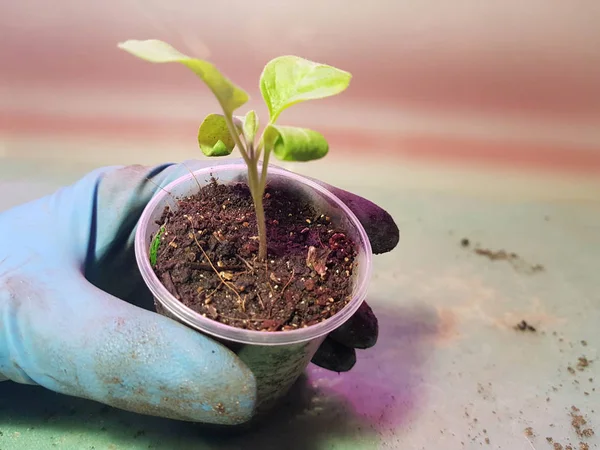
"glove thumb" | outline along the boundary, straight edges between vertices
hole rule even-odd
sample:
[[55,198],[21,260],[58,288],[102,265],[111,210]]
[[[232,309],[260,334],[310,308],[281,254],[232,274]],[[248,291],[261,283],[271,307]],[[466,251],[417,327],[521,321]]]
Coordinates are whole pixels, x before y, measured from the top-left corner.
[[0,277],[0,373],[17,382],[40,385],[57,392],[93,400],[132,412],[183,420],[217,424],[235,424],[245,422],[252,416],[256,399],[256,384],[253,374],[230,350],[213,340],[172,320],[122,301],[94,287],[77,270],[49,269],[30,276],[17,271]]

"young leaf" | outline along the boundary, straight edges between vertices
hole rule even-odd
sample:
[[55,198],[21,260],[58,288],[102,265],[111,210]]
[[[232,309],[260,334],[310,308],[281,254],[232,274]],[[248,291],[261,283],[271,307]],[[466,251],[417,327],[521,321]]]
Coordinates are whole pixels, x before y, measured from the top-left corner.
[[243,129],[246,140],[248,144],[253,143],[258,129],[259,124],[258,119],[254,110],[250,110],[245,116],[243,122]]
[[162,63],[177,62],[186,66],[190,69],[200,78],[204,81],[217,98],[225,114],[231,115],[235,110],[244,104],[249,100],[249,96],[245,91],[234,84],[217,70],[217,68],[209,62],[198,59],[192,58],[180,52],[168,44],[162,41],[153,39],[151,40],[129,40],[118,44],[118,47],[144,60],[155,63]]
[[334,67],[314,62],[295,56],[282,56],[272,60],[265,66],[260,79],[260,88],[262,95],[269,110],[271,122],[274,123],[277,118],[286,108],[303,101],[322,98],[338,94],[347,88],[351,79],[351,74]]
[[272,150],[277,158],[283,161],[307,161],[319,159],[325,156],[328,152],[328,144],[324,136],[317,132],[309,129],[293,127],[279,126],[269,125],[265,131],[265,144],[267,149]]
[[[209,114],[200,125],[198,133],[198,143],[205,156],[226,156],[232,153],[235,146],[235,142],[229,131],[225,117],[218,114]],[[234,116],[233,122],[239,135],[242,130],[242,124],[239,118]]]
[[164,224],[159,230],[153,239],[151,243],[150,252],[149,257],[150,255],[150,262],[152,266],[155,266],[157,261],[157,257],[158,251],[160,244],[160,239],[165,230]]

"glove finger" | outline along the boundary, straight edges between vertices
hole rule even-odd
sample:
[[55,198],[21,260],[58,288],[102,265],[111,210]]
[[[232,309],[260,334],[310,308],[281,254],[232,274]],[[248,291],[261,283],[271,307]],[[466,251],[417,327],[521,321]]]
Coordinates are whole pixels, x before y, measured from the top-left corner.
[[355,314],[345,323],[340,327],[329,334],[329,338],[347,347],[358,349],[365,349],[373,347],[377,343],[379,329],[378,325],[378,321],[370,306],[364,301]]
[[374,254],[380,254],[389,252],[395,248],[399,241],[399,230],[397,225],[389,213],[374,203],[366,199],[339,188],[327,184],[318,180],[313,180],[329,190],[351,209],[364,228],[368,236]]
[[340,372],[346,372],[352,369],[356,362],[356,354],[353,348],[344,346],[344,345],[328,337],[323,342],[313,357],[311,362],[320,367],[331,371]]
[[377,319],[369,305],[365,301],[353,316],[343,325],[328,335],[327,339],[323,343],[313,358],[312,362],[320,367],[337,372],[343,372],[348,371],[356,364],[356,354],[355,349],[366,349],[372,347],[376,344],[378,336],[378,323]]
[[0,280],[0,371],[14,381],[40,385],[57,392],[90,399],[129,411],[175,419],[218,424],[235,424],[244,422],[252,416],[256,399],[256,384],[252,372],[228,349],[211,339],[170,319],[128,304],[97,289],[80,276],[62,273],[38,272],[35,276],[10,275]]

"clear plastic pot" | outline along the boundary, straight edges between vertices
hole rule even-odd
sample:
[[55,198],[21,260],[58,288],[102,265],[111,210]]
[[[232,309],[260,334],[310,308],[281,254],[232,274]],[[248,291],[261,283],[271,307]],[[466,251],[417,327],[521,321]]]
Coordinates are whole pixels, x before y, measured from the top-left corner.
[[147,205],[138,224],[135,240],[135,250],[137,262],[144,280],[154,296],[157,311],[203,333],[210,335],[234,351],[255,374],[257,385],[257,413],[264,412],[272,407],[290,388],[307,367],[318,348],[328,334],[344,324],[356,311],[365,299],[372,267],[370,242],[364,229],[354,214],[343,202],[322,186],[307,178],[274,166],[269,167],[268,185],[284,183],[286,187],[300,192],[335,223],[343,227],[358,246],[358,251],[353,278],[353,297],[346,307],[330,318],[315,325],[290,331],[268,332],[241,329],[209,319],[187,307],[173,296],[158,279],[150,265],[149,250],[152,238],[159,228],[158,222],[166,206],[175,207],[174,199],[198,193],[198,183],[205,186],[213,175],[223,184],[245,182],[247,171],[245,164],[228,164],[200,169],[179,178],[158,192]]

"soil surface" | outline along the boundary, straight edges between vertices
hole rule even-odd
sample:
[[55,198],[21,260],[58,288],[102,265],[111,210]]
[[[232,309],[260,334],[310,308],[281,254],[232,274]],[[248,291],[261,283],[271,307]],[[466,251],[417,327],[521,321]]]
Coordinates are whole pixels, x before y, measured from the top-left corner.
[[186,306],[211,319],[240,328],[265,331],[283,331],[313,325],[334,315],[344,307],[351,298],[356,246],[343,230],[297,195],[287,190],[267,186],[264,198],[268,243],[268,259],[262,262],[258,260],[258,237],[254,207],[247,185],[240,183],[232,185],[221,184],[213,178],[197,195],[177,200],[178,210],[166,209],[159,224],[163,225],[154,271],[167,289]]

